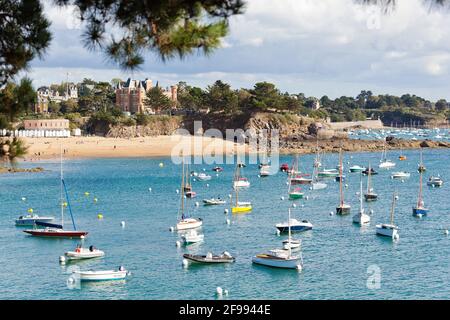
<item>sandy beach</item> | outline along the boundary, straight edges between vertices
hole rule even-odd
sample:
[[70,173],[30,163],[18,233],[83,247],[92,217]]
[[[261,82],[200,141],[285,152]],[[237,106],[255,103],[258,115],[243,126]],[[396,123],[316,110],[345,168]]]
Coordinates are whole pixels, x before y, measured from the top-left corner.
[[201,137],[202,136],[190,137],[176,135],[172,136],[143,137],[126,139],[122,138],[86,137],[54,138],[23,138],[29,148],[25,161],[34,161],[38,160],[59,158],[62,148],[64,158],[105,158],[138,157],[148,157],[169,156],[173,154],[180,154],[183,150],[186,155],[191,150],[191,155],[220,155],[225,154],[230,155],[236,153],[244,153],[248,151],[248,147],[244,145],[239,145],[235,143],[217,138]]

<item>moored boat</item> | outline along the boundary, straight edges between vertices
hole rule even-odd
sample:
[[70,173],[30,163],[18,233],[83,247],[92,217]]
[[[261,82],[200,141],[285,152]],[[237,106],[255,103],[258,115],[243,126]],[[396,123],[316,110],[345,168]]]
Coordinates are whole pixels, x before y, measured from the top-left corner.
[[193,230],[191,230],[186,233],[181,235],[182,241],[183,239],[183,244],[186,245],[202,242],[204,241],[204,235],[202,234],[197,233],[197,231]]
[[77,246],[76,250],[65,252],[64,257],[68,260],[79,260],[90,259],[95,258],[102,257],[106,254],[103,251],[98,249],[91,245],[89,248],[82,248],[81,246]]
[[339,181],[339,195],[340,199],[339,204],[336,208],[336,214],[339,215],[345,215],[350,213],[351,207],[349,204],[345,203],[344,199],[343,184],[343,178],[342,180],[343,174],[343,163],[342,149],[340,149],[339,156],[339,169],[338,173],[340,178]]
[[203,202],[205,206],[220,205],[226,204],[226,201],[219,198],[213,198],[209,199],[204,199]]
[[423,200],[423,196],[422,177],[423,173],[421,171],[419,174],[419,189],[417,203],[412,209],[413,216],[419,217],[427,215],[429,210],[426,208]]
[[399,172],[394,172],[391,174],[391,178],[396,179],[405,179],[410,177],[410,173],[408,172],[401,171]]
[[358,165],[353,165],[355,166],[351,166],[349,169],[349,171],[353,173],[365,171],[363,170],[367,169]]
[[436,187],[440,187],[442,186],[444,182],[443,181],[440,177],[436,177],[432,176],[432,178],[431,176],[427,182],[428,187],[429,186]]
[[103,270],[95,271],[91,270],[87,271],[76,270],[72,272],[72,276],[73,276],[81,281],[102,281],[121,280],[125,279],[130,273],[125,268],[121,266],[118,270]]
[[312,230],[313,226],[312,223],[306,220],[299,221],[299,220],[292,218],[289,221],[281,223],[276,224],[275,226],[280,232],[281,233],[285,233],[289,231],[289,225],[290,227],[291,232],[301,232],[305,231]]
[[30,214],[23,216],[19,216],[19,218],[15,220],[15,224],[18,226],[31,226],[35,225],[36,222],[46,222],[48,223],[54,220],[54,217],[46,216],[40,216],[36,214]]
[[399,237],[398,228],[394,223],[394,213],[395,209],[396,195],[394,191],[392,201],[390,217],[390,223],[384,224],[386,223],[376,225],[376,233],[377,235],[389,237],[393,239],[398,239]]
[[363,206],[363,201],[362,180],[362,176],[361,174],[360,181],[360,194],[359,192],[360,200],[360,208],[358,214],[354,215],[353,218],[353,223],[355,223],[361,225],[361,226],[366,225],[370,223],[370,217],[369,215],[365,213],[365,210]]
[[183,258],[187,259],[194,262],[201,263],[209,264],[222,263],[231,263],[235,262],[235,258],[226,251],[219,255],[215,255],[210,252],[209,252],[205,255],[183,254]]

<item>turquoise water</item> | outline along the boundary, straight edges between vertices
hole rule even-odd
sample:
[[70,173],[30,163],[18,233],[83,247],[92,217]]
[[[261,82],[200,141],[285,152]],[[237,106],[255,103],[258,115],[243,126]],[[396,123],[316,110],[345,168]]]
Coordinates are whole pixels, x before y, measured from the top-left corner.
[[[257,165],[248,165],[244,171],[252,183],[251,188],[242,193],[242,200],[253,201],[253,213],[231,217],[231,225],[227,225],[223,207],[195,207],[195,202],[218,195],[226,198],[230,192],[234,165],[224,165],[225,171],[217,177],[208,165],[195,165],[194,170],[201,171],[204,167],[214,178],[208,182],[192,182],[199,197],[188,202],[193,214],[204,219],[203,231],[206,242],[187,248],[174,246],[179,236],[168,229],[175,225],[179,203],[180,167],[171,163],[169,158],[72,160],[65,162],[65,175],[78,228],[89,232],[84,245],[93,244],[106,252],[106,258],[63,266],[58,263],[59,256],[76,245],[80,241],[33,238],[14,226],[14,219],[31,207],[37,214],[49,214],[59,217],[59,163],[50,161],[38,163],[49,171],[41,173],[0,174],[0,200],[2,204],[0,215],[0,299],[214,299],[217,285],[228,290],[231,299],[448,299],[450,279],[450,239],[442,230],[450,227],[449,207],[450,169],[448,165],[450,150],[424,150],[424,158],[428,170],[424,177],[439,173],[446,183],[439,189],[424,188],[424,200],[430,209],[429,216],[419,219],[412,216],[411,207],[416,201],[418,186],[417,164],[419,151],[405,151],[408,161],[397,161],[397,170],[411,171],[411,178],[403,182],[390,179],[389,170],[372,177],[380,199],[369,206],[374,211],[370,226],[361,228],[352,224],[351,219],[358,208],[359,175],[347,173],[346,199],[352,204],[352,215],[342,217],[329,215],[338,203],[338,183],[330,179],[327,190],[305,191],[309,198],[300,201],[294,212],[297,218],[310,220],[314,225],[314,230],[296,236],[303,240],[304,268],[302,272],[272,269],[251,264],[252,255],[280,246],[284,238],[276,235],[274,225],[287,219],[288,200],[281,201],[280,196],[286,196],[286,175],[281,173],[267,178],[259,178]],[[84,284],[78,289],[69,289],[66,284],[70,267],[75,265],[82,269],[113,269],[123,264],[133,275],[126,281]],[[182,253],[204,253],[210,251],[221,253],[225,249],[237,257],[236,263],[227,265],[206,265],[182,267]],[[397,243],[375,236],[375,223],[388,222],[392,193],[395,188],[400,193],[395,221],[400,226],[400,239]],[[379,162],[380,153],[353,153],[344,155],[345,163],[364,165]],[[371,289],[367,287],[368,267],[376,265],[381,271],[380,289]],[[338,155],[325,155],[323,162],[326,167],[336,167]],[[313,155],[301,156],[301,167],[308,170],[312,167]],[[285,156],[279,161],[291,163],[292,157]],[[399,155],[391,151],[390,156],[394,161]],[[97,220],[97,213],[103,213],[103,220]],[[20,163],[24,167],[38,164]],[[121,220],[126,222],[125,228],[120,227]],[[159,168],[160,161],[166,165]]]

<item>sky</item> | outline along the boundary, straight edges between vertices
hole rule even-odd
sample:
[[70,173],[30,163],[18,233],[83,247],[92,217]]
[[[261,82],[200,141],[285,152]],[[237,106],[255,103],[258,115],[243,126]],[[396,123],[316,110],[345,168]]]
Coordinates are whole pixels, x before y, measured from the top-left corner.
[[183,81],[203,88],[219,79],[231,84],[233,88],[251,88],[256,82],[267,81],[274,83],[282,91],[320,97],[324,95],[334,98],[345,95],[354,97],[362,90],[371,90],[376,94],[415,94],[434,101],[443,98],[450,100],[450,10],[433,10],[421,0],[397,0],[397,7],[384,15],[378,7],[360,5],[351,0],[247,0],[245,14],[230,18],[230,34],[223,39],[221,47],[208,57],[197,53],[182,60],[177,59],[164,62],[150,52],[141,70],[133,73],[123,72],[105,58],[103,52],[93,52],[83,47],[80,36],[83,26],[73,16],[73,7],[61,8],[52,6],[50,0],[45,0],[45,14],[52,23],[53,41],[43,60],[34,60],[29,74],[36,87],[65,81],[68,72],[70,81],[77,82],[85,78],[101,81],[109,81],[113,78],[151,79],[164,87]]

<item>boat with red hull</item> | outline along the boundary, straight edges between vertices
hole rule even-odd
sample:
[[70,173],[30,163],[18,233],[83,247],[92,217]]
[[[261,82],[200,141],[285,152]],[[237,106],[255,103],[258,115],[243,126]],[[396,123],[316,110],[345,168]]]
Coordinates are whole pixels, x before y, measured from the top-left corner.
[[89,232],[81,231],[73,231],[57,229],[52,229],[48,228],[46,229],[36,229],[24,230],[24,232],[34,236],[46,237],[57,238],[80,238],[87,235],[88,233]]

